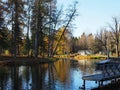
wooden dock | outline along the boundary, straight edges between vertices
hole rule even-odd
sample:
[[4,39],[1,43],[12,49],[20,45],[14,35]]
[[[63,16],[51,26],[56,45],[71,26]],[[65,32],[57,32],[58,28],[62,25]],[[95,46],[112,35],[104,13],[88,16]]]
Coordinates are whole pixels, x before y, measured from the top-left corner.
[[99,71],[100,69],[102,73],[98,74],[96,74],[85,76],[82,77],[83,81],[83,85],[82,89],[85,90],[85,83],[86,79],[88,81],[93,81],[98,82],[99,86],[99,87],[103,86],[103,82],[105,81],[109,81],[112,80],[110,81],[114,80],[116,83],[117,81],[120,77],[120,63],[116,62],[118,63],[108,61],[106,62],[107,61],[103,62],[101,64],[101,62],[97,64],[97,67]]
[[[93,74],[95,75],[83,76],[82,79],[85,80],[91,81],[95,81],[99,82],[99,86],[101,86],[104,81],[113,80],[113,79],[116,80],[119,78],[120,78],[120,74],[117,75],[105,76],[102,74]],[[100,82],[101,82],[101,83],[100,84]]]

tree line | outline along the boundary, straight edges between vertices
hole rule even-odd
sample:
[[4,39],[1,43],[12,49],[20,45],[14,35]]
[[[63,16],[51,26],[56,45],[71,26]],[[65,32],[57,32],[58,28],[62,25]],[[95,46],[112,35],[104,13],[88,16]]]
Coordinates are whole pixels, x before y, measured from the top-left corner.
[[76,14],[76,2],[68,9],[67,9],[66,13],[64,12],[62,6],[61,8],[56,5],[58,1],[54,0],[0,0],[0,54],[4,53],[6,49],[7,51],[8,49],[9,54],[15,57],[22,55],[33,56],[37,58],[38,56],[42,57],[46,56],[50,57],[54,55],[55,54],[60,54],[66,51],[65,49],[63,50],[65,51],[60,51],[62,50],[61,48],[65,48],[68,42],[71,35],[70,27],[72,22],[75,18]]
[[93,35],[92,33],[88,35],[87,36],[84,32],[79,38],[73,37],[72,40],[72,52],[75,53],[79,51],[80,50],[92,50],[94,54],[97,54],[101,52],[101,53],[109,56],[109,54],[113,55],[113,54],[117,56],[118,57],[119,57],[120,49],[120,25],[119,18],[117,17],[113,17],[112,20],[113,20],[112,23],[107,25],[107,26],[102,28]]

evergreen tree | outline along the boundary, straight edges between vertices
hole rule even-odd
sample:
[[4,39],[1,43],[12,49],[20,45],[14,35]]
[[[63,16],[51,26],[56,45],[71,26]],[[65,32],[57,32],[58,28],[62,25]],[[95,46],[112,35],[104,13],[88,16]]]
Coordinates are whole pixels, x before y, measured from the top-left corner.
[[0,52],[1,54],[2,50],[7,48],[8,47],[7,36],[8,34],[8,30],[5,26],[6,22],[5,24],[5,18],[4,20],[5,15],[4,14],[6,11],[6,9],[4,5],[4,2],[0,1],[0,10],[1,8],[0,13]]
[[25,2],[22,0],[17,1],[19,0],[8,0],[8,1],[7,4],[8,2],[8,7],[9,13],[11,17],[10,19],[9,17],[9,20],[11,24],[13,37],[13,43],[12,43],[14,47],[14,51],[13,49],[14,53],[14,56],[15,58],[17,53],[19,56],[20,52],[20,45],[22,41],[23,30],[24,20],[24,8]]
[[[32,39],[33,43],[32,41],[32,46],[34,50],[34,55],[37,59],[39,53],[41,54],[45,53],[43,52],[44,50],[42,49],[45,49],[45,45],[46,41],[45,43],[44,39],[47,35],[48,38],[51,34],[51,30],[53,29],[50,29],[52,24],[52,20],[50,19],[53,19],[49,16],[51,16],[50,14],[51,12],[49,7],[50,3],[52,0],[44,0],[46,1],[38,0],[34,0],[34,4],[32,14],[32,23],[31,21],[32,25],[31,30],[32,35]],[[51,22],[51,26],[50,24]]]

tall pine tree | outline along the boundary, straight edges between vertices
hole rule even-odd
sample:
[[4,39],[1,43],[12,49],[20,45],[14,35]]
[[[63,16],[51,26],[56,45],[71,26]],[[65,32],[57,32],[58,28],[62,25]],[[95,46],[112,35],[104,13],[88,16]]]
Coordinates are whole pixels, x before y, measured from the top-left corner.
[[19,56],[20,52],[20,45],[22,41],[23,30],[24,20],[24,7],[25,1],[21,0],[8,0],[7,4],[8,2],[8,5],[9,13],[11,17],[10,19],[9,17],[9,20],[11,24],[13,37],[13,43],[12,43],[14,47],[13,48],[14,57],[16,58],[17,53]]

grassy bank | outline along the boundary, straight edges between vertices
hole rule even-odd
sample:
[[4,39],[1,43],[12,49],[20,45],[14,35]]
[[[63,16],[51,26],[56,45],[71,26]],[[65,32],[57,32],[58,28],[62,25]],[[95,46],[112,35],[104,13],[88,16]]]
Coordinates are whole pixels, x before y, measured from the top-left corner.
[[74,58],[78,60],[85,59],[106,59],[108,57],[101,55],[87,55],[89,56],[85,55],[87,56],[78,55],[74,57]]
[[69,58],[78,60],[87,59],[106,59],[108,57],[104,55],[77,55],[73,54],[71,55],[57,55],[54,57],[61,58]]

